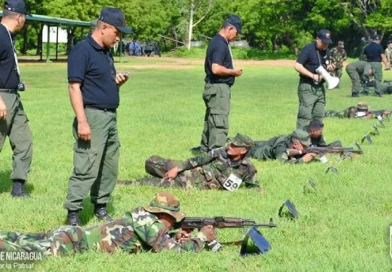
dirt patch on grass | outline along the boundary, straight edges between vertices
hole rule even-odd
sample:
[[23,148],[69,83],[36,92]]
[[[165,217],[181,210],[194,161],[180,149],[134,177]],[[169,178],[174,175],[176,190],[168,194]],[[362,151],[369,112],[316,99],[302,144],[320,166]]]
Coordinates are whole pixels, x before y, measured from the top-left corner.
[[177,64],[145,64],[143,65],[128,65],[132,68],[136,70],[155,69],[174,70],[179,70],[192,69],[196,66],[185,65]]

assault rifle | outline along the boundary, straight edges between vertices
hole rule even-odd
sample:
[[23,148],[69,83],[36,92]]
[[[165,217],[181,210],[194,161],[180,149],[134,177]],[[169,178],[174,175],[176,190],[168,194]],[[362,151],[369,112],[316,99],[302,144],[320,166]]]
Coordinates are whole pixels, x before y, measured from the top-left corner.
[[270,222],[267,224],[263,224],[257,223],[253,220],[240,218],[216,216],[211,218],[205,217],[186,217],[181,221],[175,224],[174,228],[191,229],[195,228],[200,229],[207,225],[211,225],[217,228],[231,228],[252,227],[263,227],[270,228],[277,227],[273,222],[272,218],[270,218]]
[[303,149],[305,150],[292,149],[288,149],[287,148],[286,153],[289,157],[294,156],[296,156],[309,153],[313,153],[317,154],[321,156],[326,154],[328,153],[343,154],[350,153],[359,154],[363,154],[363,151],[358,143],[355,143],[358,149],[356,150],[352,147],[310,147]]
[[379,115],[381,118],[386,117],[388,119],[392,112],[391,110],[375,110],[371,111],[368,111],[367,114],[372,114],[376,116],[378,119]]
[[[186,217],[181,221],[174,225],[174,229],[180,228],[185,230],[200,229],[207,225],[211,225],[216,228],[230,228],[253,227],[261,227],[272,228],[277,227],[273,222],[273,218],[270,218],[270,222],[267,224],[263,224],[257,223],[253,220],[240,218],[230,217],[217,216],[212,218],[202,217]],[[266,247],[262,250],[268,251],[270,248],[269,244],[262,235],[255,230],[257,232],[253,238],[262,244],[261,247]],[[211,251],[218,251],[222,249],[222,245],[217,240],[213,240],[207,244]],[[224,244],[230,244],[239,245],[244,241],[236,241],[232,242],[222,243]]]

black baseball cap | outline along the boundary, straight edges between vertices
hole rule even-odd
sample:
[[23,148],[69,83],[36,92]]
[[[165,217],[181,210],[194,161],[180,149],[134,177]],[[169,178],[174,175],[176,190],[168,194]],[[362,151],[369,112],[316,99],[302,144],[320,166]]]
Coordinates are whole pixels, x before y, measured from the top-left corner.
[[6,0],[4,3],[3,11],[4,10],[19,13],[27,15],[30,15],[27,11],[26,3],[22,0]]
[[101,13],[98,19],[99,20],[109,24],[113,26],[117,29],[124,33],[128,34],[132,33],[132,29],[131,28],[126,26],[125,23],[125,17],[124,15],[119,9],[111,7],[106,7],[101,10]]
[[329,30],[325,29],[321,29],[321,30],[317,32],[317,38],[319,38],[323,43],[327,44],[331,44],[334,42],[331,39],[331,34]]
[[373,38],[373,40],[381,40],[382,36],[380,34],[376,34]]
[[234,26],[239,34],[242,34],[242,30],[241,29],[242,25],[242,21],[241,20],[238,16],[234,15],[229,15],[227,19],[225,21],[226,23],[230,23],[229,24]]

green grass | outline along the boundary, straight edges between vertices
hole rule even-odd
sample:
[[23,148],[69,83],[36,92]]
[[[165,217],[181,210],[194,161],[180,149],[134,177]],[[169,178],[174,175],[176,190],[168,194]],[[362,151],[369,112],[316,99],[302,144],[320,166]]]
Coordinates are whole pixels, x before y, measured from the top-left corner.
[[[205,251],[200,254],[166,252],[159,254],[146,253],[133,255],[118,253],[110,255],[93,252],[72,257],[49,258],[35,265],[37,271],[263,271],[389,271],[391,266],[388,232],[392,221],[391,144],[392,123],[386,122],[386,129],[380,128],[381,135],[373,138],[375,145],[363,144],[364,155],[340,162],[337,156],[329,156],[329,164],[287,165],[274,161],[263,162],[255,161],[260,182],[266,190],[265,194],[243,189],[233,193],[222,191],[184,191],[177,189],[166,190],[175,193],[181,200],[181,207],[190,216],[213,216],[220,215],[249,218],[266,223],[272,216],[279,228],[260,230],[273,246],[269,254],[240,259],[237,246],[228,246],[218,253]],[[34,198],[25,200],[13,199],[9,196],[10,187],[11,151],[7,143],[0,156],[0,230],[35,232],[56,228],[65,222],[66,211],[62,208],[72,167],[73,141],[71,130],[73,114],[67,93],[66,64],[33,64],[22,64],[21,71],[28,90],[21,95],[29,119],[34,139],[34,158],[28,188]],[[202,97],[204,72],[202,65],[186,70],[133,69],[132,58],[127,63],[117,64],[118,70],[131,70],[131,79],[121,89],[121,105],[118,112],[118,123],[121,145],[119,179],[132,179],[144,177],[144,160],[151,155],[158,154],[164,157],[183,159],[193,156],[188,149],[199,144],[203,124],[204,108]],[[298,103],[296,92],[299,75],[291,68],[245,66],[243,76],[238,78],[232,90],[232,109],[230,117],[230,137],[239,132],[247,134],[256,140],[267,139],[275,135],[291,133],[295,126]],[[348,147],[368,132],[375,120],[347,120],[330,118],[325,120],[325,136],[328,142],[339,139]],[[126,211],[150,201],[157,188],[116,186],[109,209],[112,217],[121,217]],[[372,96],[355,99],[350,97],[350,81],[345,73],[340,90],[327,91],[327,109],[343,109],[365,99],[373,109],[391,109],[392,96],[380,98]],[[296,222],[277,217],[278,207],[288,198],[297,206],[301,216]],[[243,229],[223,229],[218,231],[220,241],[238,240],[242,237]],[[98,223],[92,215],[92,206],[87,198],[82,216],[83,225],[90,226]],[[303,186],[309,178],[317,184],[318,194],[302,193]],[[329,165],[336,166],[341,174],[324,174]],[[392,72],[384,72],[385,79],[392,79]]]

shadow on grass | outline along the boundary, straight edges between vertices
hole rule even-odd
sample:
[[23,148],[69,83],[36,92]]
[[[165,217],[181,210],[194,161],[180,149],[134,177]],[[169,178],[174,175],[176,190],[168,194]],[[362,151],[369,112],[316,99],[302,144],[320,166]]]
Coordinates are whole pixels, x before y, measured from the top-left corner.
[[[12,189],[12,182],[10,178],[11,172],[10,170],[5,170],[7,171],[0,171],[0,194],[3,193],[10,193]],[[34,191],[34,185],[28,182],[27,182],[25,186],[25,191],[30,194]]]
[[7,171],[0,171],[0,194],[3,193],[7,192],[7,193],[11,192],[12,185],[12,181],[10,179],[11,171],[9,170],[5,170]]
[[[90,197],[86,197],[83,201],[83,211],[82,209],[79,213],[79,216],[81,223],[82,226],[87,225],[91,219],[95,217],[94,212],[94,205],[95,204],[91,203],[91,199]],[[107,205],[107,210],[109,215],[114,213],[114,209],[115,210],[111,202],[110,201]],[[68,224],[67,223],[67,218],[65,215],[64,225]],[[106,221],[102,221],[99,223],[103,224],[107,223]]]

